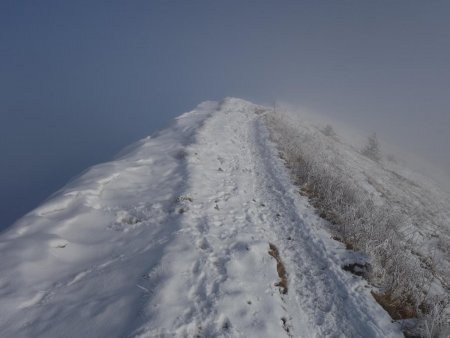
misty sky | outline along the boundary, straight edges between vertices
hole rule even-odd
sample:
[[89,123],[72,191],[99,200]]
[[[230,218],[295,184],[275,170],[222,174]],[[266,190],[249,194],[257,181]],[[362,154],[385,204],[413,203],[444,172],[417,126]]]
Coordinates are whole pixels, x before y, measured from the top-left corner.
[[376,131],[380,138],[397,144],[434,162],[450,174],[450,1],[344,1],[251,1],[247,0],[233,1],[157,1],[151,0],[109,1],[33,1],[1,0],[0,8],[0,229],[30,210],[72,177],[90,165],[111,159],[122,147],[167,125],[169,120],[204,100],[235,96],[261,103],[284,101],[326,114],[367,131]]

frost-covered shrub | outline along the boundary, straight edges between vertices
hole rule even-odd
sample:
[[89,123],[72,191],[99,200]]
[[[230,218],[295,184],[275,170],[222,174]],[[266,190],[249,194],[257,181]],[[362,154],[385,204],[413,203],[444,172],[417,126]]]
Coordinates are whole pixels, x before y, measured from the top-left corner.
[[368,137],[366,146],[362,149],[361,153],[367,157],[377,162],[381,160],[381,155],[379,143],[377,138],[376,133],[374,133]]
[[450,304],[450,297],[432,297],[430,300],[426,309],[426,313],[421,324],[421,330],[424,337],[431,338],[443,338],[450,337],[450,313],[448,309]]
[[329,124],[328,124],[321,130],[324,135],[330,137],[336,137],[336,133],[333,127]]
[[[434,277],[429,269],[423,267],[419,257],[414,255],[399,233],[399,229],[408,221],[404,215],[386,205],[376,205],[364,189],[356,185],[355,180],[339,168],[345,168],[335,150],[330,148],[314,131],[300,132],[282,118],[274,114],[266,116],[271,135],[278,147],[281,155],[290,171],[294,181],[309,198],[312,204],[319,212],[321,216],[330,222],[332,228],[347,246],[365,252],[371,259],[371,270],[369,277],[373,283],[377,285],[382,293],[378,300],[384,299],[390,303],[382,305],[400,314],[398,318],[412,316],[421,318],[422,325],[425,336],[434,337],[449,326],[442,318],[448,305],[441,296],[438,301],[445,305],[442,311],[435,310],[436,299],[429,299],[429,289]],[[368,144],[361,153],[376,161],[381,159],[378,142],[375,135],[368,138]]]

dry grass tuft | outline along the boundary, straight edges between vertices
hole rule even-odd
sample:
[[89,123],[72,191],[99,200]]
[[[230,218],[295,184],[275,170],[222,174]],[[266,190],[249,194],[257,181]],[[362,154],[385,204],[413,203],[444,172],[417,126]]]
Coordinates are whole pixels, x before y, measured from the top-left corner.
[[417,313],[412,301],[400,301],[394,298],[388,293],[379,293],[371,292],[372,295],[379,304],[388,312],[392,319],[397,320],[413,318],[417,317]]
[[277,272],[280,279],[280,281],[275,285],[279,287],[279,289],[281,294],[287,294],[288,292],[288,288],[287,273],[284,265],[279,254],[278,248],[273,244],[269,242],[269,252],[268,250],[269,255],[273,257],[277,262]]

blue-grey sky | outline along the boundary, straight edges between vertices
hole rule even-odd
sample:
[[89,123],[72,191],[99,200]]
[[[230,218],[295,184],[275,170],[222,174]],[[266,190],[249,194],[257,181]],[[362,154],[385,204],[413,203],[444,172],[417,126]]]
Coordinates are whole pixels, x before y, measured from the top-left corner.
[[450,173],[450,19],[450,3],[446,1],[360,1],[278,1],[249,0],[205,1],[161,1],[147,0],[119,1],[1,0],[0,9],[0,230],[31,209],[75,175],[90,165],[110,159],[120,148],[168,124],[169,120],[204,100],[236,96],[263,103],[286,101],[326,114],[364,129],[377,131],[379,136],[422,155]]

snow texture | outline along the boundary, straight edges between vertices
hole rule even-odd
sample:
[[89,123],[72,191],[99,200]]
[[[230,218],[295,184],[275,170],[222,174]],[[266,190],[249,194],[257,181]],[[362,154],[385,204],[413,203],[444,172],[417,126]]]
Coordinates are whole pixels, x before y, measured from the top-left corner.
[[[264,108],[242,100],[229,98],[220,103],[206,102],[176,119],[171,127],[128,148],[115,161],[95,166],[70,183],[41,206],[24,217],[0,237],[0,337],[403,337],[400,329],[374,300],[367,285],[362,279],[342,270],[341,266],[348,257],[343,245],[330,239],[322,221],[292,183],[264,124]],[[287,294],[279,286],[278,261],[269,254],[269,243],[276,247],[287,274]]]

